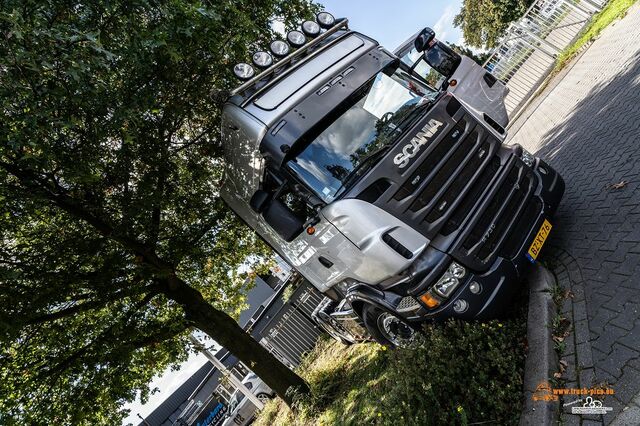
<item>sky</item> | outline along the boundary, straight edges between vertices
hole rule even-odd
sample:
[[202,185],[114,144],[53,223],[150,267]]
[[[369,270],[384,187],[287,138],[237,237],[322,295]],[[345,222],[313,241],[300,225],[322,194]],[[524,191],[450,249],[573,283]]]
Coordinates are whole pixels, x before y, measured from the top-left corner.
[[[464,44],[460,30],[453,27],[452,23],[462,4],[461,0],[319,0],[325,9],[336,17],[348,17],[350,28],[372,37],[388,50],[392,51],[419,30],[425,27],[431,27],[436,33],[437,39],[456,44]],[[136,426],[140,421],[137,415],[146,416],[206,362],[204,355],[198,354],[190,357],[178,371],[168,371],[153,380],[150,386],[158,388],[159,392],[151,396],[149,402],[143,405],[138,401],[126,405],[132,412],[123,424],[132,423]]]
[[[195,354],[191,353],[187,361],[180,365],[180,369],[176,371],[167,370],[162,375],[154,377],[150,385],[151,389],[157,388],[158,391],[149,398],[147,404],[143,405],[137,400],[124,406],[131,410],[130,415],[123,421],[123,425],[131,424],[138,425],[141,421],[138,414],[143,418],[147,416],[203,365],[207,360],[205,356],[200,353]],[[220,346],[209,346],[212,342],[203,336],[200,332],[194,334],[209,347],[212,353],[216,353]]]
[[348,18],[350,28],[372,37],[389,50],[393,50],[423,27],[431,27],[436,33],[436,38],[447,42],[464,45],[461,31],[453,27],[452,22],[462,5],[462,0],[319,0],[326,10],[331,13],[337,18],[342,17]]

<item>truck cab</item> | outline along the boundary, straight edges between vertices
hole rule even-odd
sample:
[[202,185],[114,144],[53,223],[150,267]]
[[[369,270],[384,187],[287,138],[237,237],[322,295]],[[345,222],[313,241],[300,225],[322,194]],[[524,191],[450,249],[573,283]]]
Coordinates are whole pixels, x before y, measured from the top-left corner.
[[540,251],[551,228],[551,218],[564,192],[564,181],[548,164],[517,146],[503,145],[508,121],[503,101],[508,89],[475,62],[454,52],[426,27],[392,53],[367,36],[349,29],[347,19],[335,19],[324,11],[314,21],[307,21],[287,36],[288,48],[256,53],[254,63],[264,69],[256,75],[250,64],[239,64],[235,70],[246,81],[233,91],[223,109],[222,140],[225,151],[226,169],[221,195],[227,205],[279,254],[326,297],[313,316],[333,336],[347,343],[370,337],[388,346],[399,346],[411,341],[422,323],[450,318],[471,319],[491,318],[499,313]]

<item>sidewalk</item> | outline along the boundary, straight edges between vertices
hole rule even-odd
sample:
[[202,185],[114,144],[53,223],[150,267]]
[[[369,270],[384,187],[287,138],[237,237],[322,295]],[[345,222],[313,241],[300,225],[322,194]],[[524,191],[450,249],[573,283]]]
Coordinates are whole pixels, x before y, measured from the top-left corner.
[[559,283],[573,295],[564,305],[563,314],[574,323],[574,332],[566,339],[563,357],[569,364],[565,374],[567,385],[581,387],[607,385],[615,389],[615,396],[605,398],[603,405],[613,407],[613,412],[603,416],[561,415],[565,424],[609,424],[617,416],[621,416],[615,424],[640,424],[640,411],[632,401],[640,394],[640,62],[640,4],[635,4],[624,19],[609,27],[583,54],[561,80],[552,85],[522,114],[509,138],[509,143],[517,143],[544,158],[564,176],[567,185],[565,197],[554,222],[554,228],[545,259],[552,267]]

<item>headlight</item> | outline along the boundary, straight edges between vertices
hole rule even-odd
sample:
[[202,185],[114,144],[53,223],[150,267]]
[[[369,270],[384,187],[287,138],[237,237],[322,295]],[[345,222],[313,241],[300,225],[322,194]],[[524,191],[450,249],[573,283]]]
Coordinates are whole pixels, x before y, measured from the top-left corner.
[[326,12],[321,12],[317,14],[316,19],[318,23],[322,28],[327,29],[333,26],[335,22],[335,18],[330,13]]
[[273,64],[273,57],[268,52],[262,51],[258,51],[253,54],[252,59],[253,62],[256,67],[264,69],[267,68]]
[[239,63],[234,66],[234,75],[241,80],[249,80],[255,74],[254,70],[252,66],[246,63]]
[[288,44],[281,40],[274,40],[270,45],[270,50],[275,57],[280,58],[284,57],[288,55],[290,49]]
[[433,309],[439,306],[441,302],[438,297],[433,292],[433,290],[430,290],[423,294],[419,297],[422,302],[430,309]]
[[450,297],[451,295],[459,285],[461,280],[466,274],[466,269],[461,265],[455,262],[452,262],[447,270],[434,286],[433,289],[436,294],[444,298]]
[[449,268],[448,267],[448,272],[454,277],[459,279],[465,277],[463,276],[467,273],[466,272],[465,268],[461,265],[457,264],[456,262],[452,262]]
[[447,299],[459,285],[459,280],[446,272],[445,275],[436,283],[434,287],[434,291],[439,295]]
[[453,308],[455,312],[460,314],[465,312],[468,308],[469,305],[467,301],[463,299],[459,299],[454,302]]
[[305,34],[306,35],[310,37],[315,37],[320,34],[321,29],[318,23],[313,21],[305,21],[302,25],[302,29]]
[[523,149],[522,151],[522,155],[521,160],[528,166],[532,168],[535,162],[535,158],[532,154],[527,151]]
[[305,35],[301,32],[296,30],[291,30],[287,35],[287,40],[290,45],[294,47],[300,47],[304,45],[306,41],[306,39]]

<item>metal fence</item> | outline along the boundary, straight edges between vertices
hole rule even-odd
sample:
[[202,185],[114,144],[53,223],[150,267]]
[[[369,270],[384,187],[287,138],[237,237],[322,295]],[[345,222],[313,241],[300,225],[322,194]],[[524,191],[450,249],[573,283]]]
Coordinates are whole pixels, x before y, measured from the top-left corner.
[[280,311],[276,314],[268,327],[261,333],[263,337],[261,343],[275,354],[279,359],[292,368],[297,367],[303,355],[314,347],[319,336],[324,333],[312,318],[312,313],[324,297],[307,282],[303,281]]
[[595,13],[600,10],[609,0],[536,0],[519,21],[511,24],[499,44],[483,67],[508,86],[510,91],[505,101],[508,113],[511,118],[517,114],[552,70],[558,54],[575,41],[584,27]]

